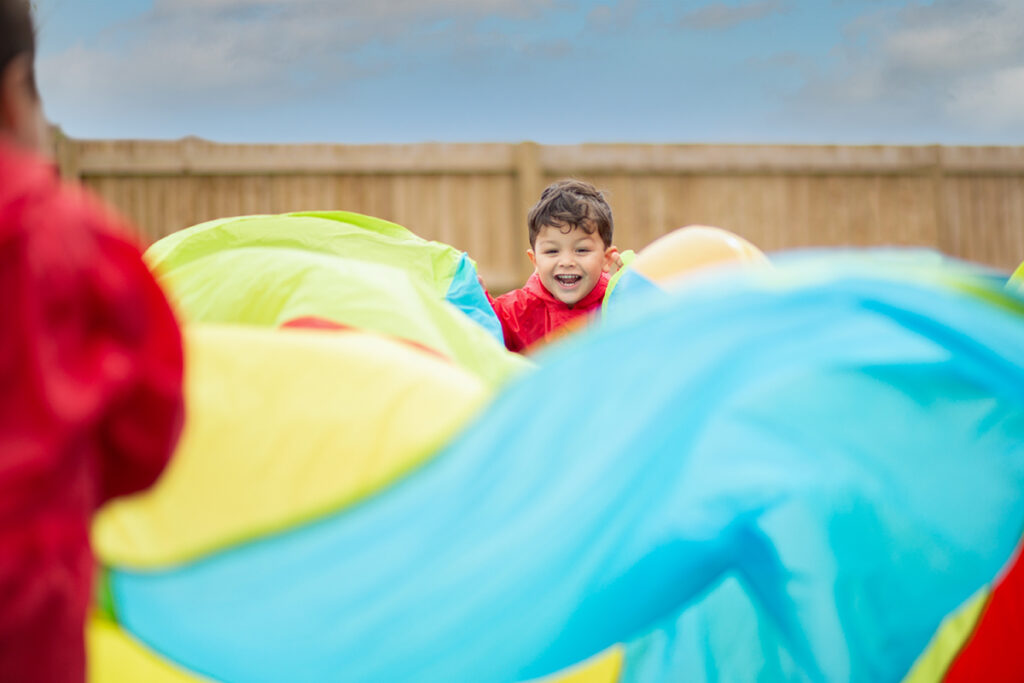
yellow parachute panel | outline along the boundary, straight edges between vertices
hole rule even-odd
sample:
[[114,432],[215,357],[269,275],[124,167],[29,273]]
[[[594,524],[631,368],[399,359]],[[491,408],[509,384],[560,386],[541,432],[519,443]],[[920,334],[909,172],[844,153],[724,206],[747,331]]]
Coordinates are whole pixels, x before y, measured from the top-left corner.
[[98,556],[105,564],[122,567],[151,568],[184,562],[203,553],[324,514],[373,493],[428,458],[478,410],[489,394],[481,380],[454,364],[403,343],[369,333],[271,329],[248,327],[192,326],[186,330],[186,424],[179,447],[167,471],[152,490],[107,505],[96,518],[93,539]]
[[86,627],[86,638],[88,655],[87,666],[87,679],[89,683],[202,683],[208,680],[186,672],[153,653],[130,636],[116,624],[95,614],[88,621]]

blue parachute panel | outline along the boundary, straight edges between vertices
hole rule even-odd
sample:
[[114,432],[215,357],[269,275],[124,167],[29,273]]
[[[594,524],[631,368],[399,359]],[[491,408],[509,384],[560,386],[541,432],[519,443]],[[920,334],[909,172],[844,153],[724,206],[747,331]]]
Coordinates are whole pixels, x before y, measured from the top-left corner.
[[[539,369],[515,379],[478,420],[422,469],[355,508],[169,572],[110,572],[115,609],[126,628],[157,651],[203,674],[226,680],[516,680],[555,672],[618,642],[627,641],[627,678],[656,681],[662,672],[694,671],[697,680],[742,679],[752,672],[769,680],[812,678],[862,681],[897,680],[904,676],[943,618],[998,573],[1019,541],[1024,507],[1024,319],[957,288],[847,276],[772,289],[740,284],[674,296],[542,355]],[[702,647],[705,667],[686,661]],[[619,385],[608,393],[609,362]]]
[[466,315],[486,329],[499,343],[504,344],[504,339],[499,319],[488,301],[478,277],[476,269],[468,255],[463,252],[445,298]]
[[631,303],[644,302],[649,305],[668,296],[667,292],[652,281],[628,266],[618,276],[614,287],[606,295],[602,308],[605,314],[613,315],[618,311],[629,307]]
[[626,648],[625,663],[618,683],[640,683],[675,680],[688,681],[718,681],[721,658],[728,657],[728,673],[733,680],[790,681],[811,680],[807,673],[800,670],[786,646],[786,642],[765,610],[760,610],[739,579],[730,575],[698,603],[683,609],[681,613],[665,620],[648,634],[629,643]]

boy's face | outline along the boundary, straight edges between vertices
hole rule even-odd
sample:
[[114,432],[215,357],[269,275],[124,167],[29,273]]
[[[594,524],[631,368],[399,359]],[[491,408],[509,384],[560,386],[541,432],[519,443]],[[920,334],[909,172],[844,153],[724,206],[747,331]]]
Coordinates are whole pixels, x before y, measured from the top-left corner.
[[598,283],[603,272],[607,272],[610,268],[615,251],[614,247],[605,247],[597,232],[589,233],[576,226],[567,232],[565,226],[549,226],[540,228],[533,247],[527,253],[536,270],[544,287],[558,300],[568,305],[573,305],[589,294]]

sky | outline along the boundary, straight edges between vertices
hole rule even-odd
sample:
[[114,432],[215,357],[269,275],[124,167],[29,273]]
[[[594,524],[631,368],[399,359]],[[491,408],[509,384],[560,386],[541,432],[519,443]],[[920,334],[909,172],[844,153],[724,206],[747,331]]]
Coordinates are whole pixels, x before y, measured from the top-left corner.
[[306,142],[363,143],[536,141],[545,145],[584,142],[886,144],[1024,144],[1024,0],[1012,0],[502,0],[36,0],[39,37],[37,68],[48,117],[73,138],[173,139],[191,135],[222,142]]

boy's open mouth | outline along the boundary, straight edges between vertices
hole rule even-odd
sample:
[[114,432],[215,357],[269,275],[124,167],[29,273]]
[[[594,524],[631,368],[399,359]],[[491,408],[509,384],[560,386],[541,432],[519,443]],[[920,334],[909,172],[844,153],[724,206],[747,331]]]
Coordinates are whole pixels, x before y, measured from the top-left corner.
[[577,274],[562,274],[553,276],[557,282],[564,287],[574,287],[582,278],[582,276]]

